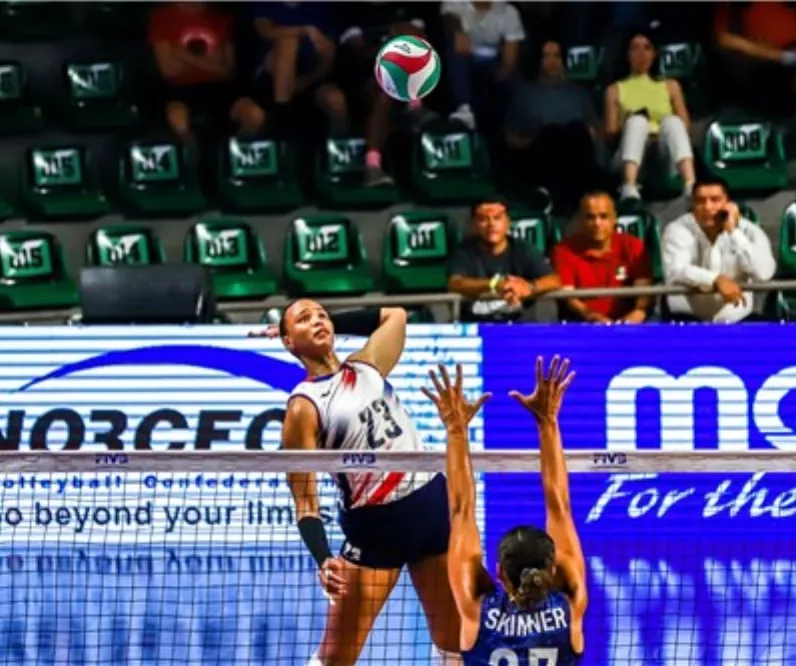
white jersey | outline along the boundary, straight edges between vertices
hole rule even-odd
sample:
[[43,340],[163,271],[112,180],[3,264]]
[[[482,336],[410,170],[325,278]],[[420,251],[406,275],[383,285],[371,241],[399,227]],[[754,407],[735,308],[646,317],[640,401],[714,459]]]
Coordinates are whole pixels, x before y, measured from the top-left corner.
[[[413,424],[390,383],[371,365],[358,361],[346,361],[337,373],[308,380],[297,385],[290,397],[302,396],[310,400],[316,407],[319,419],[318,448],[330,450],[363,451],[381,450],[386,451],[424,451]],[[369,473],[360,471],[336,475],[343,508],[349,509],[390,503],[407,496],[427,483],[434,477],[434,473],[376,472]]]

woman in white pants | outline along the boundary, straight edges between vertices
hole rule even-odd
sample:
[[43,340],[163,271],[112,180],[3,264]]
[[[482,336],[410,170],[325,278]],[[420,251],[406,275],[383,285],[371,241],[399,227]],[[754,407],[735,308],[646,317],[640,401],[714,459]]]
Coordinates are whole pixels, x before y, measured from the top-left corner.
[[682,178],[685,194],[689,194],[695,180],[693,153],[688,132],[690,118],[679,82],[672,79],[655,79],[650,74],[657,53],[652,41],[646,34],[637,31],[629,40],[627,52],[630,69],[629,76],[610,85],[605,92],[605,131],[608,138],[620,137],[619,146],[615,160],[621,164],[623,181],[621,199],[640,198],[637,182],[640,168],[648,147],[657,143],[659,155],[665,159],[672,173],[676,170]]

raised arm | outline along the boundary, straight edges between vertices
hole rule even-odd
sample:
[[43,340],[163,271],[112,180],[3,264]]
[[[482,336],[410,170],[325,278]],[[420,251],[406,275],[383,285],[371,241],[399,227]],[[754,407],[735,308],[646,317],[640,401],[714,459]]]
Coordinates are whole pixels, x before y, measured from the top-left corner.
[[[297,526],[302,539],[321,570],[321,582],[326,592],[331,595],[341,594],[345,592],[345,584],[340,571],[340,564],[333,556],[319,511],[316,477],[314,473],[294,473],[287,473],[287,481],[294,499]],[[315,450],[317,446],[317,439],[319,427],[317,410],[309,399],[301,396],[295,396],[289,401],[282,431],[282,448],[289,450]]]
[[546,511],[546,530],[556,545],[556,562],[559,580],[571,601],[573,616],[577,629],[573,646],[578,652],[582,651],[582,640],[581,621],[588,603],[586,584],[585,560],[571,511],[568,475],[558,420],[558,415],[565,391],[574,378],[574,373],[568,373],[569,361],[554,357],[546,377],[542,358],[538,358],[536,365],[536,387],[533,394],[526,396],[514,391],[510,394],[531,412],[537,421],[540,439],[540,464]]
[[447,371],[443,366],[439,366],[441,380],[432,370],[429,374],[437,393],[433,393],[426,389],[421,389],[436,405],[447,431],[446,469],[451,527],[448,554],[448,573],[450,586],[462,621],[462,637],[469,636],[469,643],[474,643],[479,622],[480,602],[488,575],[484,568],[481,539],[476,520],[476,499],[467,428],[470,421],[490,396],[486,393],[473,403],[466,402],[463,393],[463,381],[461,365],[457,365],[455,382],[452,386]]
[[[398,362],[403,351],[406,337],[407,312],[402,308],[381,308],[374,317],[375,329],[370,332],[367,342],[363,348],[349,357],[350,361],[361,361],[376,367],[382,376],[386,378]],[[344,334],[349,331],[345,331],[345,318],[349,313],[331,316],[337,334]]]

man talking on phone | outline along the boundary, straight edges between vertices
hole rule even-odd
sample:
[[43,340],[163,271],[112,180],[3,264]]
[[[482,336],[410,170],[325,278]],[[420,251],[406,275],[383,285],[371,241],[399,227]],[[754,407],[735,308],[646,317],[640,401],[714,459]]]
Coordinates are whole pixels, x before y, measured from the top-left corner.
[[769,239],[758,225],[742,217],[738,205],[731,201],[726,183],[716,177],[696,181],[692,191],[692,211],[666,225],[663,236],[663,265],[666,284],[687,286],[696,290],[693,295],[667,297],[670,311],[675,320],[730,323],[760,319],[754,312],[753,293],[743,291],[743,284],[750,282],[766,282],[775,275],[776,265]]

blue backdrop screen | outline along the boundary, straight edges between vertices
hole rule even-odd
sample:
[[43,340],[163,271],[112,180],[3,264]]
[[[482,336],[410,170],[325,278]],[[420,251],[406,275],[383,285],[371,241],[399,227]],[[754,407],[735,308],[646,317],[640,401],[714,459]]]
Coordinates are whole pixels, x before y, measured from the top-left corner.
[[[0,664],[210,663],[305,663],[320,638],[326,607],[314,579],[314,569],[297,536],[284,477],[241,473],[184,478],[113,474],[29,476],[7,472],[0,477]],[[591,605],[587,620],[587,664],[728,664],[796,664],[796,604],[793,545],[796,534],[796,473],[763,474],[751,469],[745,474],[577,474],[571,479],[573,507],[589,565]],[[531,390],[535,356],[566,355],[578,373],[561,416],[567,449],[693,451],[796,450],[796,346],[788,326],[691,327],[413,327],[403,359],[391,379],[429,446],[443,446],[444,430],[419,390],[432,363],[463,363],[467,389],[495,394],[473,429],[474,449],[537,448],[534,422],[506,395],[510,389]],[[274,450],[278,445],[284,399],[304,373],[277,343],[247,339],[238,327],[144,328],[0,330],[0,449],[16,450],[201,449],[215,451]],[[430,646],[421,609],[407,580],[403,578],[373,631],[361,663],[427,664]],[[493,474],[481,479],[478,496],[490,570],[500,535],[515,524],[544,522],[541,488],[534,474]],[[231,507],[220,523],[192,517],[190,508]],[[248,502],[261,500],[268,519],[252,529]],[[97,507],[131,510],[132,522],[106,520]],[[334,487],[322,483],[321,505],[334,516]],[[359,347],[356,338],[339,341],[342,354]],[[341,539],[330,521],[332,538]]]

